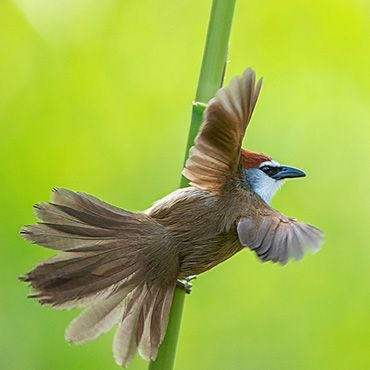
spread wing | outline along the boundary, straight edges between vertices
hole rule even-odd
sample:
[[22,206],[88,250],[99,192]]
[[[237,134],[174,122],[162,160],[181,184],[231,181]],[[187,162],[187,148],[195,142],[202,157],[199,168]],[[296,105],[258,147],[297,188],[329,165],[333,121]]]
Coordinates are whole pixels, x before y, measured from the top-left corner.
[[262,262],[270,261],[274,262],[278,262],[283,265],[287,263],[289,259],[293,259],[297,260],[301,259],[306,251],[317,252],[322,244],[323,232],[313,226],[300,222],[295,219],[287,217],[265,205],[259,214],[249,218],[243,217],[238,221],[237,228],[240,244],[253,250]]
[[231,81],[228,87],[220,89],[214,98],[210,100],[204,114],[204,119],[200,131],[195,140],[194,146],[190,149],[189,156],[182,174],[190,180],[190,184],[199,188],[216,193],[220,192],[228,179],[236,174],[239,166],[240,150],[245,131],[250,119],[258,97],[261,88],[262,78],[255,84],[255,72],[250,68],[245,71],[241,77],[234,77]]

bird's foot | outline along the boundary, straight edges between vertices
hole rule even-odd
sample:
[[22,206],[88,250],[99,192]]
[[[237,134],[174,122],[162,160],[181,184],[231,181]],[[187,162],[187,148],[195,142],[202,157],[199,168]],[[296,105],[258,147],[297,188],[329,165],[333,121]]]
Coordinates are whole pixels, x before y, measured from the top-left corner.
[[182,279],[178,279],[177,282],[177,286],[182,289],[188,294],[190,294],[192,287],[192,283],[191,285],[190,281],[196,279],[197,277],[196,275],[192,275],[190,276]]

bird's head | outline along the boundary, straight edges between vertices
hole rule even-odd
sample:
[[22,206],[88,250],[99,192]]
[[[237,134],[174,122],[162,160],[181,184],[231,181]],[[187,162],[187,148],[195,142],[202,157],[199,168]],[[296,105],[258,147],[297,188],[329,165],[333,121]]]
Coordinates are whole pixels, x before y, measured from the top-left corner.
[[283,184],[285,179],[288,178],[304,177],[305,173],[298,169],[280,164],[272,159],[272,158],[263,154],[241,149],[241,161],[244,171],[244,178],[245,184],[261,197],[265,202],[269,204],[271,199],[276,192]]

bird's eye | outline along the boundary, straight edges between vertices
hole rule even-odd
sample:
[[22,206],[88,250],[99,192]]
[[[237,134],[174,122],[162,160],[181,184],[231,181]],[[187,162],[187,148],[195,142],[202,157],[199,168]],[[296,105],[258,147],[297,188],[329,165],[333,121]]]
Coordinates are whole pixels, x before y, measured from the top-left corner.
[[271,169],[270,166],[264,166],[260,168],[263,172],[267,172]]

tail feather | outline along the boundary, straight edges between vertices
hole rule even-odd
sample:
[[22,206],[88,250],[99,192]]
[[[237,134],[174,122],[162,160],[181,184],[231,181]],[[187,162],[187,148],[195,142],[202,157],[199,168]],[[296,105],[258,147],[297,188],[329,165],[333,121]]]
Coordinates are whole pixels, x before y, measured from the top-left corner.
[[[169,301],[161,298],[168,297],[171,303],[175,286],[161,287],[143,285],[142,287],[138,287],[127,299],[127,305],[122,319],[115,335],[113,349],[114,357],[118,365],[125,367],[131,360],[137,350],[144,359],[149,360],[155,360],[161,343],[163,340],[167,327],[169,311],[163,309]],[[163,314],[167,317],[162,318]]]
[[136,352],[138,346],[139,336],[137,332],[141,325],[139,325],[140,308],[142,307],[145,297],[146,292],[144,287],[137,287],[132,293],[128,300],[124,313],[123,318],[119,324],[114,337],[113,346],[113,355],[117,364],[124,367],[131,361]]
[[32,242],[61,252],[57,255],[41,263],[19,279],[29,283],[34,292],[30,295],[42,304],[47,304],[57,308],[87,307],[85,311],[72,322],[66,332],[66,339],[74,343],[83,343],[93,339],[107,331],[114,325],[119,323],[114,342],[114,357],[121,366],[126,366],[138,348],[143,358],[154,360],[160,344],[164,338],[177,275],[178,264],[174,261],[172,270],[169,261],[177,258],[173,253],[173,248],[169,248],[165,230],[154,219],[144,214],[129,212],[110,205],[84,193],[76,193],[63,189],[54,189],[52,203],[41,203],[35,206],[36,214],[42,222],[36,225],[25,226],[21,231],[23,237]]
[[125,288],[129,286],[134,286],[145,279],[139,261],[131,260],[124,257],[120,257],[118,253],[108,252],[98,253],[63,253],[46,261],[27,274],[21,277],[22,281],[30,282],[31,287],[35,290],[34,297],[38,299],[41,304],[49,304],[55,307],[64,308],[67,301],[68,307],[81,306],[82,302],[87,302],[104,294]]
[[121,216],[126,216],[133,215],[133,213],[107,203],[91,195],[81,192],[74,192],[66,189],[60,188],[54,188],[52,196],[52,203],[69,207],[73,209],[79,210],[83,210],[91,214],[94,214],[105,218],[118,219],[119,220]]
[[66,340],[77,344],[81,344],[94,339],[100,335],[110,330],[119,320],[122,315],[124,299],[129,290],[124,290],[106,299],[94,304],[73,320],[67,329],[65,335]]
[[142,357],[148,360],[155,360],[157,355],[160,343],[163,341],[168,323],[170,304],[171,306],[174,290],[174,286],[166,289],[159,288],[155,291],[153,288],[152,295],[148,300],[148,304],[149,308],[145,306],[145,313],[143,308],[142,311],[142,317],[144,321],[144,329],[138,349]]
[[138,347],[139,352],[144,359],[151,360],[156,357],[155,349],[158,348],[160,341],[160,314],[158,318],[158,312],[161,306],[157,300],[158,297],[162,295],[163,297],[163,290],[159,289],[155,291],[152,290],[150,294],[152,299],[147,299],[143,305],[140,318],[142,323],[142,331]]
[[118,241],[109,231],[103,231],[99,233],[99,229],[95,230],[92,228],[85,227],[78,230],[72,230],[70,225],[61,225],[61,227],[57,227],[56,224],[51,224],[41,223],[43,224],[29,225],[22,227],[21,234],[25,239],[30,241],[35,244],[41,245],[50,249],[69,251],[76,248],[80,248],[84,249],[92,246],[96,246],[97,242],[97,238],[99,238],[99,245],[111,246]]
[[[36,216],[44,222],[36,225],[29,225],[22,228],[21,233],[24,238],[32,242],[52,249],[61,250],[68,250],[76,248],[88,248],[97,244],[106,246],[108,248],[115,244],[125,242],[125,249],[130,251],[130,247],[137,246],[137,237],[148,239],[148,226],[155,226],[150,218],[143,214],[137,214],[119,209],[113,206],[109,206],[105,203],[83,193],[75,193],[62,189],[56,189],[53,194],[53,201],[58,203],[42,203],[35,205]],[[135,234],[136,238],[132,238],[130,232]],[[93,199],[97,202],[93,204]],[[66,199],[63,205],[63,199]]]
[[161,331],[160,341],[162,342],[165,336],[169,317],[169,315],[172,303],[174,291],[174,289],[167,289],[165,295],[163,302],[162,300],[161,315],[161,319],[160,323]]

